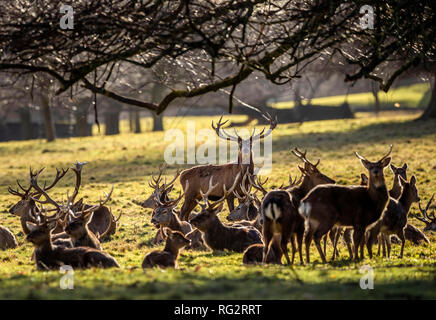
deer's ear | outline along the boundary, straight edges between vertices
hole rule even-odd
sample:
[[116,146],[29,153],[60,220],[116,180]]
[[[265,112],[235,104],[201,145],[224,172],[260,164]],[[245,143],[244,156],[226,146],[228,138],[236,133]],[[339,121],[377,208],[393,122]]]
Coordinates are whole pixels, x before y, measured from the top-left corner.
[[391,157],[389,157],[387,158],[382,160],[382,163],[383,167],[387,167],[390,163],[391,161]]
[[363,173],[361,175],[361,184],[367,185],[369,181],[367,176]]
[[37,229],[37,225],[31,222],[27,221],[26,224],[26,226],[29,230],[31,232],[35,231]]
[[403,177],[399,175],[398,178],[401,186],[404,187],[404,186],[407,182]]
[[364,167],[368,170],[372,169],[371,168],[371,163],[368,161],[364,159],[360,159],[361,162]]
[[395,173],[396,169],[397,171],[397,166],[396,168],[393,164],[390,164],[390,168],[393,173]]
[[413,175],[410,180],[410,184],[415,185],[416,183],[416,177]]
[[406,170],[408,167],[407,163],[404,163],[403,167],[402,168]]

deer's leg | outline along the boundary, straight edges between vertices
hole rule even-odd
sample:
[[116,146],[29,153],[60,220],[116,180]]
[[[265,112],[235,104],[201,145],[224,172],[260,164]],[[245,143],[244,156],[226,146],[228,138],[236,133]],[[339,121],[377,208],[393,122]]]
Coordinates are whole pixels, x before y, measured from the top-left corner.
[[180,219],[186,221],[188,221],[189,217],[189,215],[194,208],[196,207],[197,203],[195,200],[197,198],[194,196],[187,196],[186,198],[185,196],[185,201],[181,209],[180,214]]
[[282,251],[284,254],[288,265],[291,265],[291,261],[288,254],[288,250],[287,245],[289,241],[289,237],[282,235],[281,241],[280,244]]
[[354,260],[357,261],[359,260],[359,248],[360,248],[364,238],[364,230],[363,230],[360,228],[358,228],[354,227],[353,239],[354,245]]
[[330,261],[334,261],[337,254],[339,257],[339,254],[337,250],[337,244],[341,233],[339,228],[337,228],[335,234],[334,233],[333,247],[333,251],[332,260]]
[[404,247],[405,243],[405,236],[404,229],[402,230],[397,234],[399,238],[400,238],[402,243],[401,244],[400,258],[404,257],[403,256]]
[[391,246],[390,235],[384,235],[387,249],[387,257],[390,259]]
[[343,238],[348,250],[349,254],[350,261],[351,260],[353,260],[353,256],[352,239],[352,230],[354,230],[350,228],[346,228],[344,232]]
[[306,252],[306,263],[309,264],[310,262],[310,245],[312,241],[314,229],[310,226],[310,224],[307,220],[304,235],[305,248]]
[[326,254],[327,242],[328,234],[325,234],[323,238],[323,250],[325,256]]
[[303,257],[302,246],[303,248],[303,239],[304,233],[300,232],[297,232],[297,236],[296,234],[297,240],[298,249],[299,253],[300,263],[302,265],[304,264]]
[[271,239],[272,241],[273,236],[274,236],[269,227],[265,228],[263,228],[263,232],[264,244],[262,262],[265,263],[266,263],[266,259],[268,255],[272,243]]
[[290,238],[291,242],[292,250],[292,257],[291,261],[293,265],[294,263],[295,255],[296,251],[295,234],[292,234]]
[[[314,235],[314,241],[316,245],[316,247],[320,255],[322,262],[325,263],[327,262],[323,251],[321,245],[321,240],[323,236],[322,233],[317,230]],[[325,237],[327,237],[327,234],[325,234]]]

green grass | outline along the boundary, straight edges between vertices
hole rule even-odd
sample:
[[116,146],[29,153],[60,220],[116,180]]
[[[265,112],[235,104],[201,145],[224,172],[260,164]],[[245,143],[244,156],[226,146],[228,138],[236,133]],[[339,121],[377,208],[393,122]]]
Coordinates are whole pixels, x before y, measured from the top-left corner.
[[[143,272],[140,266],[144,255],[152,249],[151,241],[156,231],[150,223],[150,210],[141,209],[136,203],[149,196],[151,190],[147,183],[162,161],[164,148],[170,142],[163,142],[164,133],[147,132],[140,134],[124,133],[118,136],[61,139],[49,144],[42,140],[0,143],[0,224],[8,227],[16,236],[20,246],[14,250],[0,251],[0,299],[48,299],[182,299],[313,299],[436,298],[436,282],[434,270],[436,266],[435,234],[427,234],[433,243],[429,246],[415,246],[407,242],[404,259],[398,259],[399,245],[393,245],[393,256],[390,260],[377,258],[356,263],[347,261],[346,249],[341,245],[341,258],[333,264],[322,265],[315,248],[311,248],[313,264],[306,266],[263,266],[249,267],[242,265],[242,254],[226,252],[182,252],[178,270],[151,269]],[[81,193],[89,203],[97,200],[113,184],[115,188],[110,205],[114,213],[124,212],[118,231],[112,238],[102,244],[105,251],[114,256],[122,266],[120,270],[75,270],[74,290],[61,290],[58,283],[63,275],[56,271],[38,272],[31,260],[32,245],[25,242],[18,218],[9,214],[8,209],[17,199],[7,193],[7,186],[14,186],[17,178],[26,181],[30,164],[34,168],[45,166],[44,179],[53,179],[55,167],[68,167],[76,160],[90,162],[84,169]],[[321,158],[320,169],[341,184],[357,184],[364,169],[353,153],[355,149],[370,159],[376,159],[386,152],[389,144],[394,144],[393,163],[398,166],[407,160],[410,174],[416,174],[421,198],[427,200],[436,190],[436,161],[435,157],[436,121],[412,122],[414,115],[393,115],[376,118],[362,118],[305,123],[299,127],[291,124],[278,126],[273,135],[273,166],[268,186],[279,185],[287,180],[288,173],[296,176],[298,160],[288,152],[291,147],[297,146],[308,150],[309,159]],[[361,265],[371,265],[375,271],[374,290],[361,290],[359,285]],[[183,120],[167,118],[166,127],[185,128],[187,120],[195,121],[197,129],[210,127],[211,117],[184,118]],[[52,193],[60,200],[73,186],[73,174],[69,174]],[[168,171],[168,177],[174,173],[176,166],[170,165]],[[392,173],[386,169],[387,179],[391,185]],[[422,222],[411,219],[412,224],[422,227]],[[296,282],[294,270],[303,283]],[[226,209],[220,216],[225,217],[228,213]],[[417,212],[416,203],[411,210]]]
[[[415,108],[419,106],[426,106],[425,102],[419,103],[429,89],[430,87],[429,83],[420,83],[407,86],[404,86],[390,90],[386,93],[382,91],[378,92],[379,101],[380,99],[381,108],[388,107],[393,107],[398,103],[397,107]],[[371,92],[349,94],[347,100],[349,104],[352,108],[366,108],[373,109],[375,101]],[[344,103],[346,96],[342,95],[332,96],[316,98],[312,99],[311,103],[315,105],[338,106]],[[270,105],[277,108],[292,108],[295,102],[291,101],[289,102],[278,102]],[[303,100],[303,104],[308,101]]]

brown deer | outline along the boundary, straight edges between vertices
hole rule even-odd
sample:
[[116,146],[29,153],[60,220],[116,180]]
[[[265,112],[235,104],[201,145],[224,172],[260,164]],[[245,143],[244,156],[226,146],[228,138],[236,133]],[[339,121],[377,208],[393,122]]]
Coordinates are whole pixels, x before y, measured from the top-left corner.
[[[10,194],[20,197],[19,201],[9,209],[9,213],[16,215],[20,217],[21,225],[24,233],[27,234],[30,232],[27,228],[26,222],[31,222],[35,223],[34,209],[37,209],[34,198],[38,198],[41,194],[37,191],[31,192],[32,188],[32,184],[27,188],[23,187],[17,179],[17,184],[22,191],[19,191],[18,188],[15,190],[8,186],[8,190]],[[55,178],[52,183],[48,186],[44,186],[44,190],[48,191],[54,187],[65,175],[68,171],[68,169],[60,171],[56,169],[57,173]],[[63,231],[59,225],[52,233],[59,233]],[[30,177],[32,174],[32,169],[30,169]]]
[[[255,264],[262,263],[263,259],[264,245],[262,244],[253,244],[247,248],[244,252],[243,257],[243,264]],[[271,246],[266,259],[266,263],[277,264],[281,264],[281,259],[283,255],[278,237],[274,237]]]
[[[46,217],[41,221],[37,223],[27,222],[27,227],[30,232],[26,237],[26,241],[33,243],[35,250],[35,261],[38,270],[46,270],[57,269],[63,265],[69,265],[74,268],[81,268],[100,267],[104,268],[119,267],[117,261],[108,254],[94,248],[84,247],[69,248],[53,245],[51,234],[57,223],[57,221],[60,217],[58,211],[54,216]],[[41,214],[45,210],[41,209]]]
[[412,242],[413,244],[418,245],[423,241],[428,244],[430,244],[430,240],[426,237],[424,233],[412,224],[408,223],[406,226],[404,230],[406,239]]
[[[236,163],[230,163],[219,165],[214,165],[210,164],[197,166],[183,171],[180,176],[180,182],[183,190],[186,190],[186,184],[188,180],[190,184],[189,188],[185,193],[185,200],[181,210],[180,216],[182,220],[188,220],[190,212],[197,206],[197,200],[201,200],[201,193],[208,191],[208,182],[212,179],[216,182],[217,187],[213,189],[209,195],[209,200],[215,200],[220,199],[223,195],[223,187],[229,188],[234,182],[234,178],[239,174],[240,179],[242,179],[242,173],[248,169],[252,175],[254,172],[254,166],[252,150],[253,141],[260,140],[271,134],[277,125],[277,119],[274,120],[269,114],[262,116],[268,121],[270,125],[269,129],[265,132],[265,127],[260,133],[256,135],[254,130],[249,139],[242,139],[235,130],[235,136],[229,134],[221,127],[229,121],[222,122],[222,116],[215,127],[212,121],[212,126],[219,138],[238,143],[238,159]],[[234,210],[234,202],[235,196],[231,192],[226,200],[230,212]],[[239,186],[235,190],[241,193]],[[240,185],[240,180],[236,182]]]
[[[297,166],[302,173],[301,184],[297,185],[297,182],[290,183],[291,188],[286,190],[274,190],[269,192],[263,200],[262,209],[264,219],[263,232],[265,244],[270,242],[274,233],[278,233],[282,235],[281,242],[282,249],[288,264],[294,263],[296,248],[298,245],[300,263],[303,264],[302,244],[304,233],[304,220],[298,213],[297,209],[300,203],[300,200],[316,186],[323,184],[331,184],[336,182],[319,171],[317,167],[320,162],[320,158],[315,165],[306,158],[307,151],[302,152],[296,148],[290,151],[298,158],[304,162],[304,167]],[[290,260],[287,251],[287,243],[291,239],[292,253],[292,260]],[[264,260],[268,253],[264,252]],[[256,188],[257,184],[251,181]],[[268,250],[268,246],[265,246],[265,250]],[[295,238],[298,242],[296,247]]]
[[360,259],[364,257],[363,250],[365,234],[366,228],[378,220],[381,216],[389,201],[389,195],[386,185],[384,175],[384,170],[390,163],[391,159],[389,156],[392,150],[392,145],[389,152],[378,161],[372,162],[361,156],[356,152],[355,153],[369,173],[369,182],[367,186],[352,186],[326,185],[317,186],[302,200],[299,209],[299,213],[305,220],[305,234],[306,256],[307,262],[310,262],[309,252],[312,239],[313,238],[322,260],[325,264],[326,260],[320,242],[323,236],[335,226],[349,226],[353,227],[354,255],[355,260],[359,260],[359,254],[358,250],[360,247]]
[[168,228],[164,228],[163,231],[164,235],[166,238],[166,243],[163,251],[157,250],[151,252],[146,255],[142,263],[142,268],[151,268],[156,266],[163,267],[169,267],[178,268],[178,263],[179,251],[184,247],[190,245],[191,241],[184,236],[180,231],[173,231]]
[[407,216],[411,206],[414,202],[418,202],[420,200],[416,186],[416,180],[415,176],[412,176],[409,183],[400,176],[399,177],[402,189],[402,192],[399,199],[397,200],[391,197],[386,209],[383,213],[381,218],[369,229],[367,236],[368,238],[366,242],[369,256],[372,258],[372,246],[378,236],[379,240],[379,243],[384,242],[387,247],[387,256],[390,257],[391,246],[390,235],[395,234],[401,239],[401,248],[400,257],[403,257],[404,246],[405,242],[405,229],[407,222]]
[[0,250],[4,250],[9,249],[16,248],[18,245],[17,241],[15,237],[11,231],[7,228],[1,225],[0,226]]
[[246,227],[236,227],[223,225],[217,215],[222,209],[224,200],[235,188],[239,180],[239,176],[241,173],[239,172],[235,178],[232,186],[227,191],[225,186],[223,186],[223,196],[215,202],[209,202],[209,195],[219,186],[219,182],[213,185],[213,177],[210,178],[209,182],[209,186],[206,193],[201,192],[202,197],[204,202],[201,206],[201,212],[194,218],[190,220],[191,224],[203,233],[203,239],[206,245],[213,250],[223,250],[227,249],[233,251],[242,252],[249,246],[256,243],[262,243],[262,237],[257,229]]
[[436,217],[433,211],[431,214],[428,211],[432,202],[434,198],[435,194],[433,194],[426,206],[425,209],[422,209],[421,204],[419,204],[419,208],[422,214],[422,217],[418,215],[414,214],[409,215],[413,217],[425,223],[425,226],[424,231],[436,231]]
[[391,198],[398,199],[401,195],[402,189],[401,184],[399,180],[399,176],[400,177],[407,181],[407,170],[408,166],[406,162],[402,167],[397,167],[392,164],[390,164],[390,168],[394,175],[394,180],[392,189],[389,192]]
[[178,169],[173,179],[168,183],[160,184],[162,180],[162,174],[166,168],[166,164],[159,167],[159,174],[156,179],[152,174],[152,182],[149,182],[149,186],[155,191],[140,205],[144,208],[149,208],[154,210],[158,205],[156,198],[157,198],[162,202],[169,201],[169,193],[173,190],[174,184],[179,175]]

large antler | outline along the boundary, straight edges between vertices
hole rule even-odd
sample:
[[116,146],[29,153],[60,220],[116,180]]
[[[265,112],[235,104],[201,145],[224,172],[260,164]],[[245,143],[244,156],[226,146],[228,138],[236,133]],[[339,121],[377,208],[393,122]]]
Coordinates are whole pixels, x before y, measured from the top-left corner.
[[[378,162],[380,162],[387,158],[391,153],[393,148],[393,145],[390,145],[390,148],[387,154],[381,158]],[[360,160],[370,162],[369,160],[368,160],[364,157],[360,155],[356,152],[355,153],[355,154]]]
[[89,162],[83,162],[81,163],[76,160],[76,164],[75,162],[74,165],[75,167],[71,169],[75,172],[76,177],[76,181],[75,188],[71,197],[68,197],[68,205],[70,206],[73,204],[76,197],[79,191],[81,183],[81,175],[83,166],[87,164]]
[[224,122],[222,122],[222,117],[224,116],[221,116],[215,128],[213,120],[212,122],[212,127],[215,131],[217,135],[221,138],[226,140],[238,142],[241,138],[237,133],[235,128],[234,130],[236,136],[233,136],[226,132],[222,127],[224,125],[229,121],[227,120]]
[[291,152],[298,158],[304,162],[314,167],[315,168],[319,165],[320,161],[320,159],[319,158],[316,164],[311,163],[306,157],[307,151],[306,149],[304,152],[301,152],[296,146]]
[[[46,190],[38,185],[38,180],[39,174],[45,169],[43,168],[38,171],[34,173],[33,172],[31,168],[30,169],[30,183],[37,192],[45,197],[46,200],[43,201],[39,199],[32,197],[33,200],[42,204],[47,204],[49,203],[53,205],[59,210],[61,206],[47,194]],[[55,179],[56,183],[60,179],[57,175]]]
[[161,177],[166,168],[166,163],[163,163],[165,164],[159,166],[159,174],[157,178],[153,177],[155,176],[153,174],[152,177],[153,182],[149,182],[149,186],[155,189],[158,185],[159,186],[161,179]]
[[249,175],[249,180],[252,186],[263,193],[264,197],[268,192],[263,186],[267,182],[269,178],[267,178],[262,182],[261,178],[259,175],[256,179],[256,181],[255,182],[252,175]]
[[419,208],[423,216],[423,218],[415,214],[410,214],[410,216],[414,217],[423,222],[427,224],[428,223],[429,223],[434,219],[436,218],[433,212],[431,215],[431,217],[428,213],[428,211],[432,202],[434,198],[435,194],[433,194],[426,206],[424,210],[421,206],[421,203],[419,203]]
[[[237,184],[241,173],[239,172],[235,178],[233,185],[231,186],[229,190],[227,190],[225,184],[223,184],[223,196],[218,200],[212,203],[206,202],[208,206],[208,209],[211,210],[215,209],[216,207],[228,197],[228,195],[232,193],[235,188]],[[213,188],[209,188],[208,192],[205,194],[207,195]],[[211,186],[211,184],[212,178],[211,178],[209,186]],[[205,199],[204,195],[202,193],[203,199]]]
[[[204,206],[209,206],[208,198],[211,193],[215,187],[220,183],[218,181],[214,186],[213,183],[213,176],[211,176],[209,182],[208,189],[205,194],[200,188],[200,193],[202,197],[204,202]],[[197,203],[202,204],[197,200],[196,199]],[[239,175],[238,176],[239,178]]]
[[277,114],[274,120],[268,112],[266,114],[262,114],[262,117],[268,121],[270,125],[269,129],[265,132],[265,128],[262,129],[260,133],[254,136],[253,136],[255,132],[255,128],[250,138],[253,141],[262,139],[271,134],[272,132],[276,127],[278,123],[277,116]]
[[109,200],[112,194],[114,188],[113,184],[109,193],[109,194],[105,192],[106,199],[103,201],[101,201],[101,198],[98,205],[95,205],[84,210],[82,210],[81,214],[86,214],[97,211],[98,210],[106,204]]

